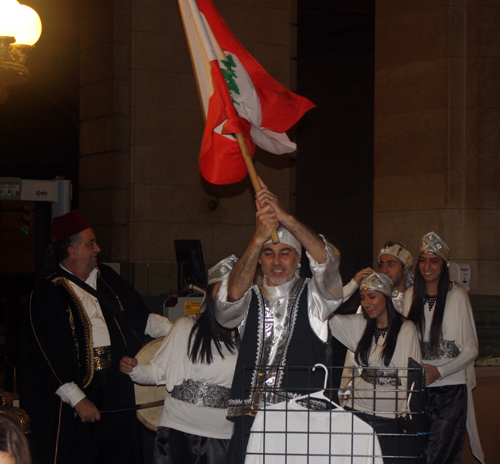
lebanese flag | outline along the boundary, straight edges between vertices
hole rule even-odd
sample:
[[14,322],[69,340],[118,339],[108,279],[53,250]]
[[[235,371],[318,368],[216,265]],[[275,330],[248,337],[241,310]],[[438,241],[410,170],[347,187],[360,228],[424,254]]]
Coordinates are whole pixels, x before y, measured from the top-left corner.
[[314,107],[309,100],[290,91],[273,79],[238,41],[229,29],[210,0],[178,0],[181,14],[194,68],[203,109],[206,120],[199,161],[201,173],[206,180],[215,184],[228,184],[238,182],[245,178],[247,169],[235,138],[232,134],[239,133],[244,135],[252,158],[255,151],[255,145],[271,153],[280,154],[293,152],[297,145],[290,141],[285,132],[298,122],[305,112]]

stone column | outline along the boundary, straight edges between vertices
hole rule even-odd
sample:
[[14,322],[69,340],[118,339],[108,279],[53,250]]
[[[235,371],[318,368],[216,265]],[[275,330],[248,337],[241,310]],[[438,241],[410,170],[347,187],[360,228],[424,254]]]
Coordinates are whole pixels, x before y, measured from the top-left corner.
[[374,257],[385,240],[404,241],[416,256],[420,237],[433,229],[450,245],[452,260],[469,262],[472,272],[471,293],[500,295],[500,287],[496,284],[500,275],[500,248],[497,243],[500,226],[499,152],[500,124],[500,47],[498,22],[500,9],[496,3],[470,0],[433,0],[402,2],[398,0],[376,0],[376,39],[375,118]]
[[128,258],[127,209],[130,170],[128,148],[130,137],[129,124],[130,62],[130,7],[126,0],[106,0],[99,2],[84,0],[81,4],[80,33],[80,181],[79,204],[81,210],[95,231],[102,250],[101,257],[104,261],[126,262]]

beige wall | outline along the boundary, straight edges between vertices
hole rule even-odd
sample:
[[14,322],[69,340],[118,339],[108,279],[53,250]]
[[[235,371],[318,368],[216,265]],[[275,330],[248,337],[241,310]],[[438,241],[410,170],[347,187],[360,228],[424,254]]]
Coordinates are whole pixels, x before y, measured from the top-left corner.
[[[173,244],[175,238],[201,238],[207,267],[230,253],[240,254],[253,229],[253,194],[247,181],[230,187],[215,187],[204,182],[198,174],[197,159],[203,127],[203,119],[176,1],[83,0],[81,5],[80,178],[80,207],[97,231],[105,260],[120,261],[129,272],[136,288],[144,294],[157,294],[176,287],[176,268]],[[433,229],[451,245],[451,259],[470,262],[472,269],[472,294],[499,294],[500,250],[496,242],[500,226],[499,160],[500,118],[499,74],[498,1],[436,0],[417,1],[376,0],[376,20],[374,255],[387,239],[403,240],[416,254],[419,238]],[[295,41],[295,0],[256,0],[249,4],[236,0],[214,2],[234,33],[272,75],[283,84],[293,89]],[[258,154],[257,169],[287,204],[295,187],[288,161]],[[206,205],[219,194],[219,208],[213,213]]]
[[500,289],[496,284],[500,273],[500,248],[497,243],[500,223],[499,163],[500,96],[499,89],[500,49],[498,22],[500,15],[500,3],[492,1],[456,0],[434,0],[403,2],[396,0],[377,0],[376,4],[375,155],[374,230],[374,256],[385,240],[392,239],[405,242],[416,254],[420,237],[431,229],[442,236],[451,248],[451,259],[470,262],[472,270],[471,293],[499,295]]
[[[80,188],[80,207],[97,232],[104,260],[121,262],[137,289],[143,294],[161,294],[177,287],[174,239],[201,239],[207,268],[231,253],[240,255],[253,231],[254,210],[253,193],[247,181],[234,186],[216,187],[200,179],[197,160],[204,124],[191,64],[176,1],[106,0],[101,3],[82,0],[82,10]],[[289,88],[292,74],[291,43],[295,38],[291,24],[294,13],[289,0],[260,0],[248,5],[235,0],[214,2],[219,11],[238,38],[274,78]],[[289,201],[291,172],[286,158],[278,161],[261,154],[255,168],[280,196],[286,205]],[[217,211],[210,211],[206,205],[219,194],[220,199]]]

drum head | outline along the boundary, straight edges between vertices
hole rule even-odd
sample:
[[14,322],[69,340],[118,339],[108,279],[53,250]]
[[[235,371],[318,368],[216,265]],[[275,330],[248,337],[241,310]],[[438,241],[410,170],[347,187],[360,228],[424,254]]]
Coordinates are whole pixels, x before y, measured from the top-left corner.
[[[136,404],[143,404],[165,399],[168,393],[164,385],[156,386],[147,386],[135,384],[135,390]],[[142,424],[151,430],[156,431],[158,426],[159,420],[163,406],[159,406],[151,408],[137,410],[137,414],[138,418]],[[140,364],[147,364],[154,356],[160,347],[165,337],[161,337],[150,342],[143,347],[136,356]]]

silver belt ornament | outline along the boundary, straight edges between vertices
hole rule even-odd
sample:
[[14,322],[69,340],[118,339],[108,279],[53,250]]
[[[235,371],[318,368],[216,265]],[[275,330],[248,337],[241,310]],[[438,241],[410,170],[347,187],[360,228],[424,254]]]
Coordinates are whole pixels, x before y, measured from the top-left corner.
[[171,394],[172,397],[178,400],[199,406],[204,407],[216,408],[223,409],[227,408],[228,398],[229,398],[230,388],[224,387],[206,382],[188,379],[181,384],[175,386]]

